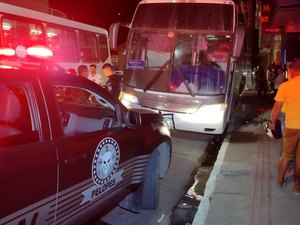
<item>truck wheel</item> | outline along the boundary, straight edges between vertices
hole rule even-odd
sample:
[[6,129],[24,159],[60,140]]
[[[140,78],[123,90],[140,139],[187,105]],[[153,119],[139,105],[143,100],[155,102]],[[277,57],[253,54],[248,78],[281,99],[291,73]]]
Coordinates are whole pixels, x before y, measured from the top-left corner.
[[152,154],[147,166],[146,170],[143,184],[142,201],[142,209],[150,210],[154,210],[158,207],[159,199],[159,151],[156,149]]

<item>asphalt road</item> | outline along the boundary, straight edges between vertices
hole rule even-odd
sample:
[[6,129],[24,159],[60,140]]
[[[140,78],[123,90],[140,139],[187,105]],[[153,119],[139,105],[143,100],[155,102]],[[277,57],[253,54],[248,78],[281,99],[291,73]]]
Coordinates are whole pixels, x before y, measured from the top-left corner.
[[194,182],[194,174],[197,172],[205,154],[205,150],[212,137],[211,135],[178,131],[172,132],[173,144],[173,153],[170,168],[166,177],[160,181],[160,202],[157,210],[151,211],[144,210],[138,214],[127,211],[117,206],[100,220],[105,221],[103,222],[113,225],[153,225],[157,224],[162,225],[169,225],[173,209],[191,186]]

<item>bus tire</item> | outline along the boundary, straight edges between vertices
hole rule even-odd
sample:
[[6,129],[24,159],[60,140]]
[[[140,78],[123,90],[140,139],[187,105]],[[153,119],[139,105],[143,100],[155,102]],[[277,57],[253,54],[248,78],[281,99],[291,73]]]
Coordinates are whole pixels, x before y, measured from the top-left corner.
[[143,181],[142,202],[142,209],[150,210],[154,210],[157,209],[159,202],[159,151],[157,148],[152,154],[147,166],[145,173],[144,182]]

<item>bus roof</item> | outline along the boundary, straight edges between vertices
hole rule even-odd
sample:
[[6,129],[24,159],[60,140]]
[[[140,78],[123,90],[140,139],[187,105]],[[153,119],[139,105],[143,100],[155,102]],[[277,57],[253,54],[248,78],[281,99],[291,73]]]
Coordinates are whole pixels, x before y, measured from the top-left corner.
[[144,3],[208,3],[225,4],[233,4],[235,3],[231,0],[143,0],[139,3],[143,4]]
[[[235,3],[230,0],[142,0],[136,9],[130,25],[131,28],[156,29],[164,29],[187,30],[208,30],[218,32],[234,33],[235,29],[236,18]],[[206,21],[206,18],[214,14],[215,16],[207,26],[207,22],[198,22],[201,21]],[[194,20],[188,19],[191,13],[194,13]]]
[[86,24],[71,20],[56,16],[41,12],[21,7],[0,2],[0,13],[2,12],[6,14],[12,14],[10,15],[20,16],[37,20],[51,23],[70,27],[84,30],[98,33],[108,35],[108,31],[103,28],[98,27]]

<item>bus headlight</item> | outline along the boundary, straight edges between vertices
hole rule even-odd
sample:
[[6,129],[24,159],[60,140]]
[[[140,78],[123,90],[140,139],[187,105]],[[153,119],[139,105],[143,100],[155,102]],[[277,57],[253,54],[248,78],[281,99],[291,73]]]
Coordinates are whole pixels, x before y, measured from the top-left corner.
[[129,106],[131,104],[138,104],[138,98],[134,95],[123,92],[120,93],[120,98],[122,102],[125,106]]
[[183,121],[189,122],[193,121],[194,124],[207,124],[212,125],[221,123],[223,121],[227,106],[227,104],[215,104],[211,105],[203,105],[196,113],[192,114],[178,114],[177,116]]
[[206,105],[202,107],[201,108],[197,113],[200,118],[199,118],[202,123],[214,124],[218,124],[219,123],[223,120],[224,114],[227,108],[227,104],[214,104],[212,105]]

